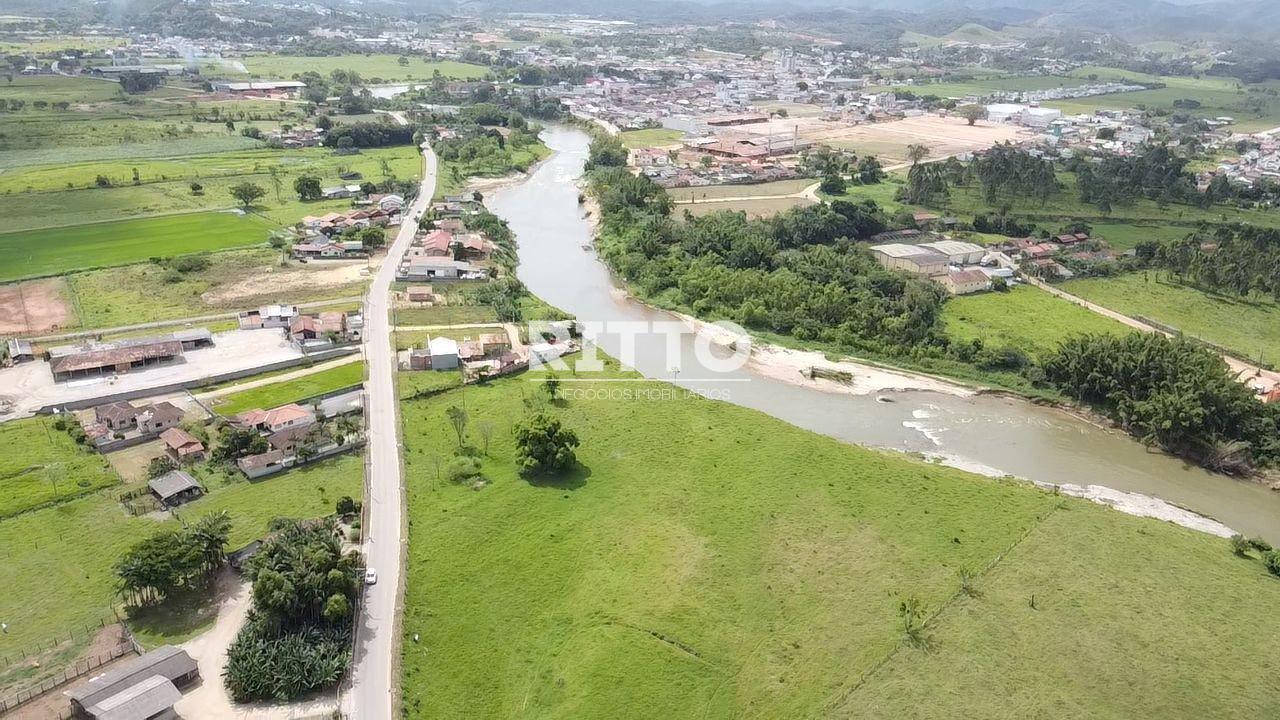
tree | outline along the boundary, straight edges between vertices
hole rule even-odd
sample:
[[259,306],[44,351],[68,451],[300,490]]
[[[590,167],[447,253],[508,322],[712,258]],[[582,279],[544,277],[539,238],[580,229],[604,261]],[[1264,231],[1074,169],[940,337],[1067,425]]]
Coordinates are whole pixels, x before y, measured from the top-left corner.
[[311,174],[304,174],[295,179],[293,186],[300,200],[305,201],[315,201],[321,198],[323,193],[320,178]]
[[355,500],[350,496],[343,496],[335,503],[335,510],[338,515],[344,516],[354,514],[358,509]]
[[203,185],[198,182],[192,182],[189,186],[190,190],[193,195],[203,195]]
[[546,475],[561,472],[573,467],[577,462],[574,450],[579,444],[579,439],[573,431],[564,427],[559,419],[543,413],[537,413],[518,423],[514,428],[517,450],[517,461],[524,475]]
[[846,182],[842,175],[833,173],[825,176],[821,182],[819,188],[820,191],[829,195],[842,195],[846,190]]
[[911,161],[912,165],[916,165],[929,156],[931,152],[927,146],[913,143],[908,145],[907,150],[907,159]]
[[977,104],[970,104],[959,107],[956,111],[957,115],[965,119],[969,126],[974,126],[978,120],[983,120],[987,118],[987,111],[984,106]]
[[882,181],[886,175],[879,160],[874,156],[864,156],[859,159],[856,171],[857,178],[859,182],[865,185],[876,184]]
[[451,406],[446,409],[446,415],[456,434],[459,448],[463,447],[465,433],[469,418],[468,414],[465,409],[458,406]]
[[244,182],[231,187],[229,192],[241,205],[246,210],[250,208],[254,202],[265,196],[266,192],[263,188],[253,183]]
[[626,165],[628,156],[627,149],[619,139],[602,133],[596,133],[590,144],[587,169],[598,167],[622,167]]
[[230,462],[250,454],[260,454],[268,450],[266,439],[253,429],[241,429],[229,425],[222,430],[217,444],[211,455],[212,460],[219,462]]
[[151,459],[148,465],[146,475],[148,479],[153,479],[159,477],[178,468],[177,464],[172,458],[167,455],[163,455]]
[[282,202],[281,192],[283,185],[283,181],[276,166],[272,165],[268,169],[270,183],[272,185],[277,202]]

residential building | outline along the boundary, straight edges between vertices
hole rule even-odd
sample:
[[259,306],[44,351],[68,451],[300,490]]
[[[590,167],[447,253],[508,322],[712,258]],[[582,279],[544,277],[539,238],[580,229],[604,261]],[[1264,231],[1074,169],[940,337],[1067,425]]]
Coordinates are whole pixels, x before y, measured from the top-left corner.
[[298,307],[290,305],[267,305],[254,310],[239,313],[239,325],[241,329],[274,328],[288,328],[298,313]]
[[314,423],[316,419],[313,412],[297,404],[289,404],[268,410],[254,409],[241,414],[234,419],[235,423],[243,427],[252,428],[264,433],[275,433],[290,428],[308,426]]
[[180,464],[195,462],[203,459],[205,455],[205,447],[202,442],[185,430],[177,427],[172,427],[161,432],[160,437],[165,446],[167,455]]
[[160,402],[140,409],[136,421],[139,432],[149,434],[157,434],[181,424],[185,414],[181,409],[168,402]]
[[939,278],[942,285],[953,295],[962,295],[980,292],[990,289],[991,282],[986,273],[976,269],[969,270],[952,270]]

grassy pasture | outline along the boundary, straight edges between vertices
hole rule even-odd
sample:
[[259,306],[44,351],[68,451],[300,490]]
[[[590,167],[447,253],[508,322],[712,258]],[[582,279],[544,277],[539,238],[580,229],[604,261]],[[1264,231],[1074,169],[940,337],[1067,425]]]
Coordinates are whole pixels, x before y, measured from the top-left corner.
[[[338,156],[322,149],[286,150],[255,150],[173,160],[147,160],[134,163],[113,162],[107,165],[109,177],[124,183],[113,187],[35,192],[17,192],[3,196],[10,230],[23,230],[62,225],[111,221],[145,215],[233,208],[238,204],[229,193],[230,186],[247,181],[267,189],[267,195],[255,205],[255,210],[277,225],[293,224],[306,215],[350,208],[350,200],[300,202],[291,186],[298,174],[311,173],[320,176],[324,185],[336,184],[343,169],[361,173],[367,180],[382,180],[380,159],[386,159],[394,176],[406,179],[419,178],[421,171],[420,155],[410,146],[366,150],[356,155]],[[49,176],[48,184],[74,182],[92,182],[95,175],[71,167],[25,168],[23,176]],[[144,178],[166,173],[169,179],[135,185],[128,184],[134,166]],[[268,170],[275,166],[282,184],[278,200]],[[204,191],[197,196],[188,186],[195,180],[201,183]],[[10,178],[3,182],[23,182]]]
[[1185,226],[1138,223],[1091,223],[1092,235],[1104,239],[1113,248],[1119,250],[1133,249],[1139,242],[1150,240],[1163,241],[1180,240],[1188,234],[1194,232],[1194,228]]
[[71,498],[119,483],[119,479],[104,458],[97,452],[76,444],[66,432],[54,428],[51,420],[45,416],[11,421],[0,425],[0,518],[6,518],[45,504]]
[[749,197],[797,194],[817,181],[802,178],[755,184],[712,185],[699,187],[673,188],[667,192],[675,203],[687,203],[710,199],[732,197]]
[[679,145],[684,133],[679,131],[663,128],[649,128],[651,129],[631,130],[620,133],[619,138],[626,147],[633,149],[663,146]]
[[374,54],[368,55],[350,54],[334,56],[295,56],[273,55],[248,56],[241,59],[251,76],[289,78],[308,71],[313,71],[325,76],[336,70],[354,70],[367,80],[375,78],[385,81],[416,80],[429,81],[437,71],[447,79],[472,80],[481,79],[490,71],[483,66],[452,61],[432,62],[420,57],[410,57],[408,65],[399,65],[397,55],[385,54]]
[[1230,296],[1213,294],[1168,280],[1161,272],[1145,271],[1117,277],[1073,280],[1061,285],[1064,290],[1113,310],[1132,316],[1143,316],[1174,327],[1187,334],[1218,344],[1246,357],[1275,363],[1280,362],[1280,305],[1269,299],[1256,297],[1244,300]]
[[[402,655],[404,702],[407,716],[635,718],[1003,716],[1126,717],[1141,698],[1158,698],[1161,717],[1266,716],[1276,705],[1268,681],[1280,662],[1271,651],[1280,631],[1265,618],[1280,589],[1258,564],[1232,559],[1224,541],[1079,501],[840,443],[727,404],[673,395],[634,399],[574,399],[550,409],[581,436],[580,470],[561,480],[530,483],[515,474],[510,426],[540,394],[523,376],[403,403],[410,534]],[[479,491],[437,480],[437,461],[451,457],[455,443],[444,409],[464,405],[472,419],[467,441],[479,448],[478,422],[496,428],[482,467],[489,484]],[[905,597],[919,598],[929,622],[924,633],[944,663],[906,643],[897,606]],[[960,592],[959,567],[974,568],[979,596],[968,598]],[[1172,626],[1196,628],[1162,652]],[[1052,688],[1028,675],[1043,667],[1054,668]],[[633,392],[670,388],[659,383],[629,383]],[[1190,681],[1188,673],[1215,680],[1206,688]],[[1016,685],[989,667],[1022,678]]]
[[[66,630],[110,616],[116,599],[112,566],[130,545],[160,530],[178,527],[176,521],[130,516],[120,508],[114,491],[105,491],[0,521],[0,579],[7,591],[0,594],[0,613],[9,625],[8,633],[0,637],[0,655],[7,655],[66,634]],[[343,495],[360,496],[364,464],[358,455],[344,455],[256,482],[240,480],[220,485],[211,483],[206,497],[183,506],[179,512],[189,523],[210,512],[227,510],[234,521],[229,545],[236,549],[266,533],[270,520],[277,517],[314,517],[332,513],[337,499]]]
[[944,304],[943,319],[947,332],[954,340],[967,341],[979,338],[986,347],[1013,346],[1036,356],[1054,349],[1059,342],[1073,335],[1089,333],[1110,333],[1123,334],[1133,331],[1122,324],[1031,286],[1015,286],[1008,293],[991,292],[951,298]]
[[720,211],[745,212],[750,218],[758,218],[769,217],[793,208],[812,205],[812,201],[802,198],[756,198],[737,201],[708,203],[679,204],[674,207],[680,216],[686,210],[696,216],[700,216]]
[[151,257],[180,255],[264,243],[273,226],[258,216],[227,213],[201,212],[138,219],[0,234],[0,280],[6,281],[26,277],[59,274],[91,266],[103,267],[141,262]]
[[352,362],[293,379],[269,384],[221,397],[214,404],[213,409],[224,416],[231,416],[253,409],[268,409],[362,383],[365,376],[365,365],[361,362]]

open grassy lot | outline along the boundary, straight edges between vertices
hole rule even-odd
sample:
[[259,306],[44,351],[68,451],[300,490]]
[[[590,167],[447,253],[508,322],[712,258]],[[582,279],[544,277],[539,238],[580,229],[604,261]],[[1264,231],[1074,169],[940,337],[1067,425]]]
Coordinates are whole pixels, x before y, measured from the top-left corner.
[[397,350],[402,350],[422,346],[430,337],[445,337],[460,341],[466,339],[477,340],[480,334],[499,333],[506,334],[502,328],[490,327],[452,327],[447,329],[429,330],[417,330],[395,329],[394,334],[394,339]]
[[1165,225],[1153,223],[1092,223],[1092,235],[1104,239],[1113,249],[1126,250],[1134,248],[1140,241],[1167,241],[1178,240],[1195,231],[1193,227],[1174,225]]
[[86,77],[71,77],[48,75],[39,75],[27,76],[14,74],[12,82],[0,83],[0,98],[26,100],[29,105],[36,100],[44,100],[50,103],[64,101],[72,103],[85,103],[106,101],[118,98],[121,93],[119,83]]
[[[0,526],[0,581],[7,590],[0,594],[0,613],[9,625],[8,633],[0,637],[0,655],[10,654],[65,634],[67,629],[109,617],[116,600],[111,567],[131,544],[161,529],[176,527],[177,521],[130,516],[122,510],[111,490],[3,520]],[[271,520],[277,517],[314,517],[332,513],[336,500],[343,495],[360,496],[364,464],[359,455],[345,455],[255,482],[240,481],[211,489],[206,497],[183,506],[179,512],[189,522],[209,513],[227,509],[234,521],[229,545],[235,549],[264,534]]]
[[1043,90],[1079,86],[1087,83],[1085,79],[1063,76],[1002,76],[980,77],[968,81],[954,82],[917,82],[911,85],[901,86],[879,86],[868,88],[867,92],[908,91],[920,95],[934,95],[946,98],[962,98],[970,96],[985,97],[997,92]]
[[1202,105],[1186,112],[1202,117],[1230,116],[1236,119],[1233,130],[1249,132],[1273,128],[1280,124],[1280,96],[1273,94],[1280,83],[1274,82],[1247,85],[1234,78],[1208,76],[1194,77],[1168,76],[1155,76],[1103,67],[1084,67],[1071,72],[1072,77],[1084,78],[1094,74],[1101,80],[1124,80],[1165,83],[1164,88],[1067,100],[1046,102],[1045,106],[1056,107],[1068,113],[1092,112],[1098,109],[1127,109],[1141,106],[1171,108],[1176,100],[1194,100]]
[[272,225],[258,216],[227,213],[201,212],[156,217],[0,234],[0,281],[63,273],[88,267],[102,267],[140,262],[152,257],[178,255],[265,243]]
[[[4,196],[9,231],[110,221],[147,215],[234,208],[239,204],[228,192],[231,186],[244,182],[255,183],[268,192],[253,208],[274,224],[293,224],[306,215],[350,208],[350,200],[300,202],[291,187],[296,177],[307,172],[319,176],[324,185],[338,184],[340,173],[355,172],[372,181],[383,180],[382,161],[386,160],[391,174],[404,180],[420,177],[421,159],[416,149],[409,146],[365,150],[355,155],[336,155],[322,148],[295,150],[254,150],[175,159],[54,166],[29,166],[5,181],[21,184],[40,178],[52,187],[70,182],[79,188],[39,192],[16,191]],[[93,184],[98,173],[113,178],[113,187],[85,188],[84,183]],[[281,186],[277,197],[269,171],[275,167]],[[136,166],[143,181],[134,186],[129,179]],[[203,187],[201,194],[192,193],[190,182],[199,182]]]
[[327,77],[333,70],[355,70],[365,80],[379,79],[385,81],[410,80],[431,80],[436,72],[449,79],[471,80],[483,78],[490,70],[483,66],[452,61],[433,62],[421,57],[411,57],[406,65],[399,64],[397,55],[385,54],[351,54],[332,56],[295,56],[273,55],[248,56],[241,59],[249,73],[256,77],[288,78],[311,70]]
[[663,128],[651,128],[647,129],[625,131],[619,134],[619,138],[625,146],[631,149],[667,146],[678,146],[684,136],[684,132]]
[[358,266],[281,263],[280,252],[264,248],[216,252],[207,256],[210,265],[203,270],[175,275],[164,265],[147,262],[67,275],[72,305],[82,328],[105,328],[222,313],[271,302],[307,302],[359,296],[368,284],[368,277],[357,274]]
[[1023,285],[1011,288],[1008,293],[992,292],[950,298],[943,307],[943,319],[947,332],[953,339],[964,341],[979,339],[988,347],[1013,346],[1034,355],[1053,350],[1059,342],[1073,335],[1089,333],[1111,333],[1124,334],[1133,330],[1120,323],[1092,312],[1037,288]]
[[758,218],[769,217],[793,208],[815,204],[810,200],[803,198],[756,198],[725,202],[703,203],[685,203],[676,205],[675,209],[678,217],[686,210],[696,216],[708,214],[719,211],[744,212],[751,218]]
[[470,178],[497,178],[528,170],[531,166],[551,155],[551,150],[539,142],[519,148],[512,148],[500,156],[488,156],[469,161],[446,160],[439,162],[439,170],[435,194],[436,198],[458,193],[467,187]]
[[[1126,717],[1143,698],[1157,698],[1162,717],[1265,716],[1277,706],[1268,681],[1280,663],[1271,651],[1280,630],[1265,618],[1280,589],[1258,564],[1233,559],[1224,541],[1079,501],[839,443],[728,404],[642,391],[672,389],[659,383],[626,383],[633,399],[571,399],[552,411],[579,434],[581,469],[560,480],[531,483],[515,475],[510,425],[540,393],[524,375],[403,404],[410,541],[402,652],[404,701],[409,717],[723,718],[960,716],[1000,703],[974,716]],[[496,428],[482,468],[489,485],[478,491],[437,479],[437,460],[450,458],[455,442],[444,409],[464,405],[472,422],[468,442],[480,448],[479,422]],[[906,645],[898,607],[905,598],[917,598],[930,622],[923,632],[945,664]],[[1064,670],[992,695],[981,684],[1007,682],[979,671],[994,665],[1027,677],[1042,665]],[[880,713],[896,692],[928,694],[929,705]],[[963,599],[958,569],[972,568],[981,597]],[[1163,652],[1171,626],[1196,628]],[[1216,680],[1206,687],[1190,681],[1189,673]],[[623,384],[574,385],[601,391]]]
[[46,504],[74,497],[119,483],[119,479],[102,455],[74,442],[69,434],[53,427],[53,420],[45,416],[11,421],[0,425],[0,518],[6,518]]
[[1280,362],[1280,306],[1266,298],[1258,297],[1242,300],[1231,296],[1212,294],[1170,280],[1160,273],[1149,271],[1108,278],[1072,280],[1061,285],[1066,291],[1129,316],[1144,317],[1175,327],[1185,333],[1225,347],[1244,357],[1273,363]]
[[669,189],[668,193],[675,203],[685,203],[718,198],[793,195],[818,182],[812,179],[803,178],[755,184],[714,185],[698,187],[677,188]]
[[[396,307],[393,312],[394,326],[469,325],[480,323],[493,323],[501,321],[492,305],[471,303],[465,295],[465,290],[454,292],[436,286],[437,292],[444,291],[448,300],[448,304],[425,307]],[[535,296],[526,294],[520,297],[519,302],[521,321],[567,319],[563,313]]]
[[365,375],[364,362],[353,362],[317,372],[298,378],[265,385],[225,396],[215,401],[213,410],[225,416],[235,415],[251,409],[267,409],[363,383]]

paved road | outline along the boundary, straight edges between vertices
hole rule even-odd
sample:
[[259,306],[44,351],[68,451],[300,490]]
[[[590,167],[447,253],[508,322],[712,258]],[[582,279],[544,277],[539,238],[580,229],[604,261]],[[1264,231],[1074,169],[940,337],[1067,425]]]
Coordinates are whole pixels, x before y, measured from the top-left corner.
[[343,711],[349,717],[392,720],[395,704],[399,643],[398,612],[403,590],[404,535],[403,530],[403,489],[401,473],[397,399],[394,390],[395,357],[391,343],[390,290],[399,260],[411,243],[419,218],[435,192],[437,169],[435,154],[424,146],[424,173],[418,196],[408,210],[398,233],[373,281],[365,305],[364,353],[370,375],[366,385],[369,434],[369,458],[364,531],[366,536],[363,550],[368,566],[377,569],[378,583],[367,588],[357,631],[357,646],[351,685],[343,701]]

